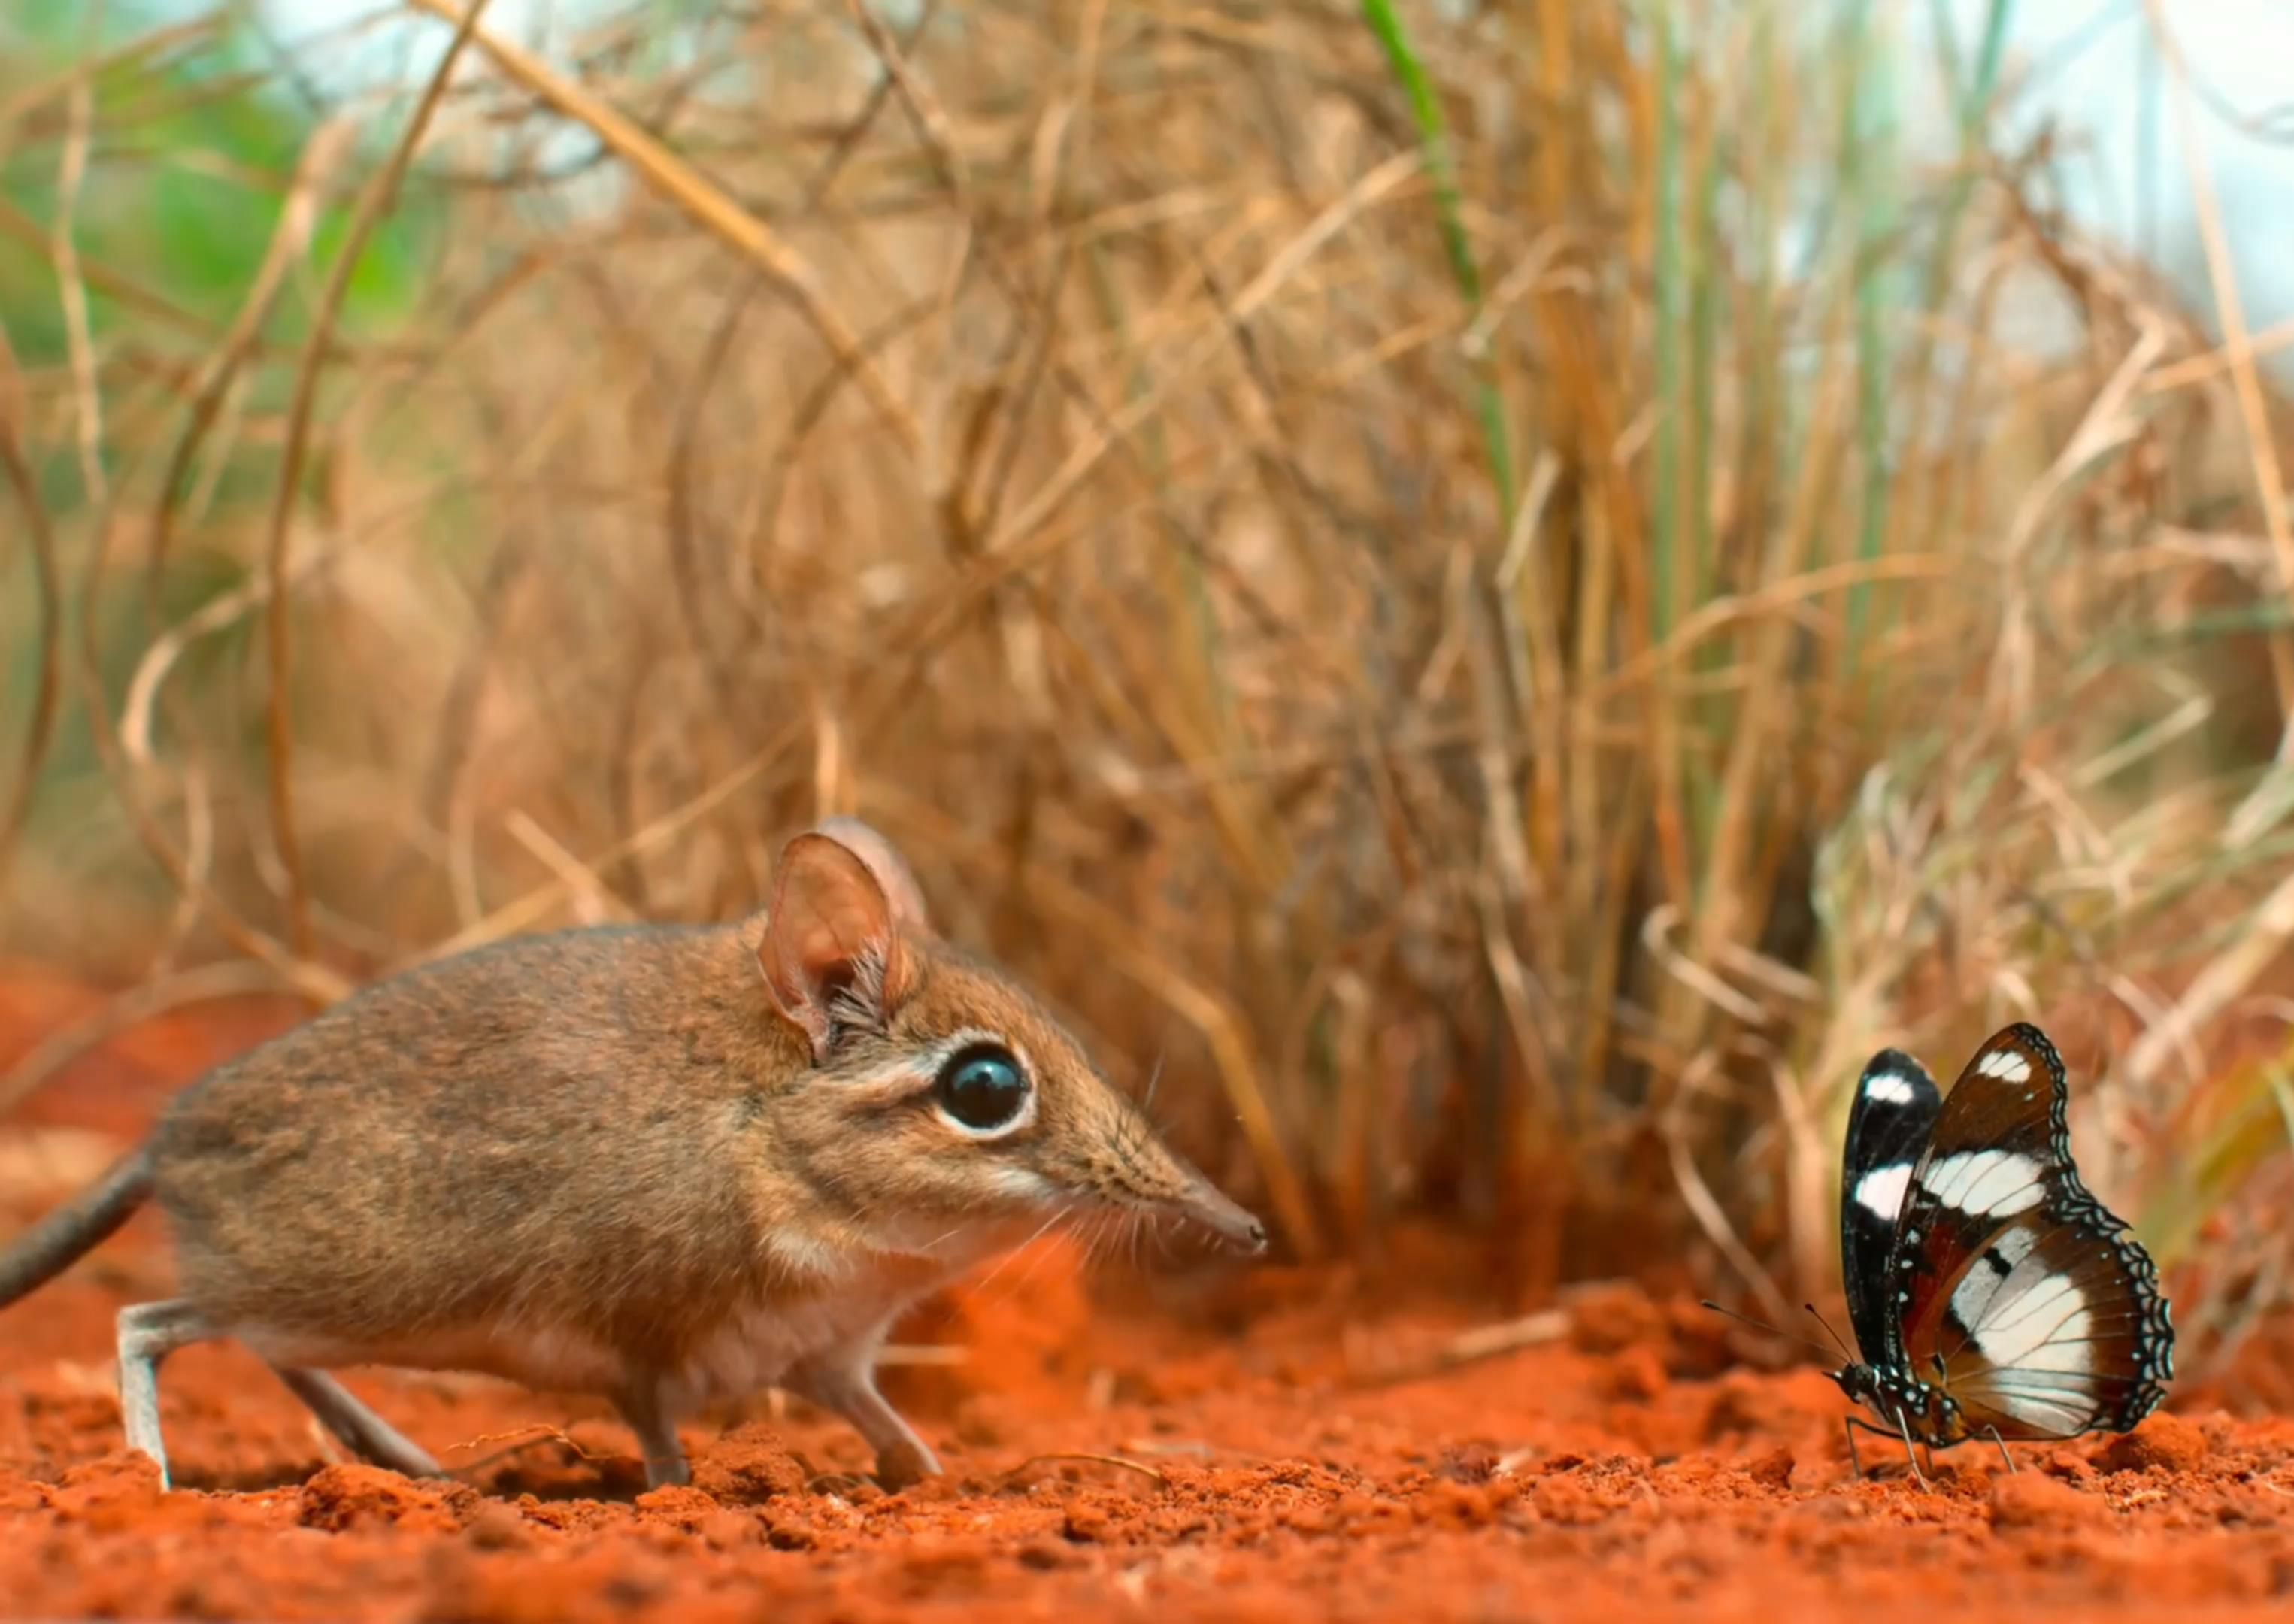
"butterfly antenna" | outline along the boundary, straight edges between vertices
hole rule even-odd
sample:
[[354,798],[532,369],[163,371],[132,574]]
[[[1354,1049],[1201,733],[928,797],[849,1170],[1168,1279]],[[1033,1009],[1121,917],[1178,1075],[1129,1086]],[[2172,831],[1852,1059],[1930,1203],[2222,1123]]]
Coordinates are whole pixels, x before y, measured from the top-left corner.
[[1824,1329],[1848,1364],[1853,1365],[1858,1362],[1857,1356],[1832,1325],[1812,1304],[1804,1303],[1803,1307]]
[[1701,1306],[1765,1332],[1798,1341],[1828,1353],[1832,1351],[1825,1344],[1794,1332],[1784,1330],[1767,1322],[1746,1316],[1707,1300],[1702,1300]]

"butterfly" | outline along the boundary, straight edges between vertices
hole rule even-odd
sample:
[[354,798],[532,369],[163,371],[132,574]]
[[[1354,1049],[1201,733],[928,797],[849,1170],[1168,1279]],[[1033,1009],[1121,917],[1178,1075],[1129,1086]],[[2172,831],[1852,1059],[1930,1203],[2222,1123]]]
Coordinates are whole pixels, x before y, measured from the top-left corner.
[[1830,1375],[1846,1394],[1884,1425],[1849,1420],[1851,1461],[1855,1426],[1937,1449],[1979,1438],[2010,1440],[2066,1440],[2094,1431],[2129,1432],[2160,1403],[2173,1376],[2174,1331],[2153,1260],[2081,1183],[2068,1141],[2066,1069],[2054,1046],[2037,1027],[2018,1021],[1998,1032],[1977,1051],[1946,1098],[1917,1060],[1891,1048],[1875,1054],[1859,1077],[1847,1125],[1841,1192],[1842,1267],[1851,1326],[1861,1355]]

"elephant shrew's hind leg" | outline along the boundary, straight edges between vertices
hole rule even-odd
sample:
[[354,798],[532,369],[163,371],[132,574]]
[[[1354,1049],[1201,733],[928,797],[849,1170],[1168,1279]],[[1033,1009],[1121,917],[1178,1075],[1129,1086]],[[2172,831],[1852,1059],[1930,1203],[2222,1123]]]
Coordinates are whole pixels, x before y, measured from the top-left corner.
[[213,1338],[215,1333],[190,1302],[179,1299],[126,1307],[118,1316],[118,1358],[119,1393],[123,1421],[129,1447],[150,1457],[159,1465],[162,1489],[172,1486],[159,1421],[157,1379],[159,1364],[174,1350]]

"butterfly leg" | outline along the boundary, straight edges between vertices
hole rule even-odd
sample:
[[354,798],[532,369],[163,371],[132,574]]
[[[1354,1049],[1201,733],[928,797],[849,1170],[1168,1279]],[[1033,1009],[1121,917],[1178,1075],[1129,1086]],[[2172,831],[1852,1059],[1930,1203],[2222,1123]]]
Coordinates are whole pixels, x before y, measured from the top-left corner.
[[2002,1437],[1995,1425],[1985,1428],[1992,1439],[2010,1473],[2013,1474],[2018,1469]]
[[[1851,1457],[1851,1463],[1858,1481],[1863,1481],[1864,1476],[1855,1440],[1855,1433],[1859,1430],[1895,1441],[1900,1436],[1898,1432],[1874,1425],[1859,1417],[1844,1417],[1843,1425]],[[1917,1461],[1910,1461],[1915,1477],[1919,1475]],[[1907,1441],[1908,1456],[1911,1446]]]
[[1908,1465],[1924,1490],[1931,1487],[1927,1475],[1922,1472],[1916,1452],[1907,1417],[1899,1409],[1898,1412],[1899,1429],[1907,1452]]

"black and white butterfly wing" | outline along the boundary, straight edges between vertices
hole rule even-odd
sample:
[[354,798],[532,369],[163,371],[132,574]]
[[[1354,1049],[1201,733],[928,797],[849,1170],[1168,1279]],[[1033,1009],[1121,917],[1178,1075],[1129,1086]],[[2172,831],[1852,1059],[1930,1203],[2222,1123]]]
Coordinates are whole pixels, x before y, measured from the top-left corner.
[[1885,1049],[1874,1055],[1860,1076],[1850,1110],[1843,1160],[1841,1199],[1841,1256],[1843,1280],[1852,1329],[1865,1361],[1878,1364],[1901,1353],[1889,1335],[1894,1322],[1889,1311],[1894,1287],[1887,1266],[1912,1176],[1942,1105],[1942,1096],[1932,1076],[1917,1060],[1898,1050]]
[[1971,1060],[1945,1101],[1915,1170],[1888,1267],[1905,1368],[1918,1379],[1937,1383],[1961,1408],[1970,1433],[2012,1439],[2064,1439],[2094,1430],[2128,1431],[2159,1403],[2172,1376],[2173,1330],[2152,1260],[2080,1181],[2070,1149],[2065,1070],[2057,1051],[2037,1027],[2019,1022],[1994,1035]]

